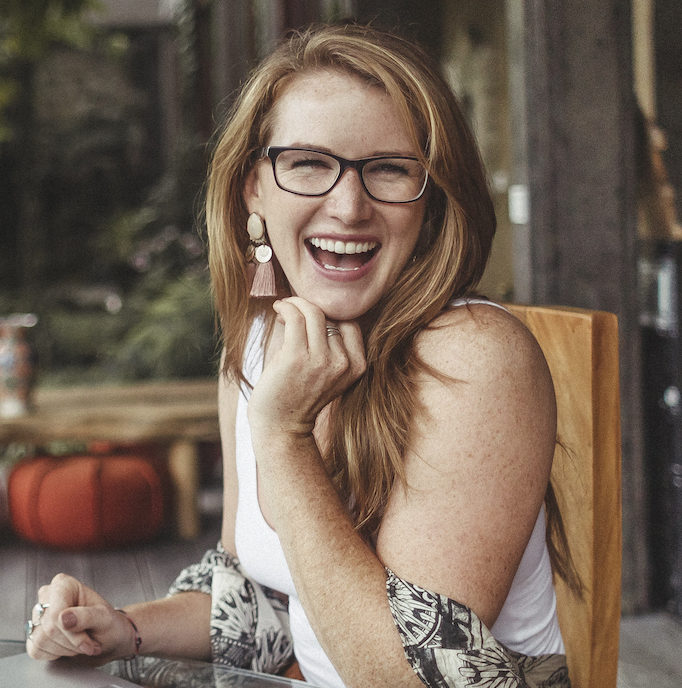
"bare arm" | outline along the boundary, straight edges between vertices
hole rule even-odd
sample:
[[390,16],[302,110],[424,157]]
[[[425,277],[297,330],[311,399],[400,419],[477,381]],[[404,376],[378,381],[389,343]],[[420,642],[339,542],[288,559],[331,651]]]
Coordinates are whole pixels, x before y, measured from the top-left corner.
[[443,327],[424,333],[416,345],[423,360],[455,378],[456,382],[442,382],[427,374],[420,376],[417,388],[421,410],[417,413],[405,466],[410,490],[395,489],[389,502],[377,540],[377,554],[396,574],[446,595],[472,608],[489,628],[493,625],[502,607],[533,528],[546,491],[556,436],[556,414],[552,380],[538,345],[521,323],[501,310],[486,305],[455,309],[441,317]]
[[[428,376],[417,381],[421,410],[406,460],[410,490],[395,489],[379,534],[376,553],[358,536],[327,477],[312,432],[310,418],[321,411],[307,400],[316,394],[322,405],[347,379],[336,371],[339,357],[350,367],[357,356],[357,343],[349,324],[342,324],[344,352],[332,349],[321,363],[318,350],[324,343],[324,322],[295,299],[293,303],[305,313],[303,322],[286,308],[282,311],[290,337],[285,332],[281,358],[274,358],[262,389],[257,385],[249,407],[253,441],[258,463],[261,502],[280,537],[299,596],[320,642],[348,686],[421,685],[406,661],[387,603],[384,564],[407,579],[468,604],[488,625],[493,623],[506,596],[539,509],[548,474],[554,438],[553,396],[546,366],[533,339],[512,317],[484,306],[444,315],[443,328],[425,332],[418,345],[422,358],[461,383],[444,383]],[[324,374],[331,375],[324,393],[316,388]],[[307,365],[312,365],[310,379],[304,373]]]

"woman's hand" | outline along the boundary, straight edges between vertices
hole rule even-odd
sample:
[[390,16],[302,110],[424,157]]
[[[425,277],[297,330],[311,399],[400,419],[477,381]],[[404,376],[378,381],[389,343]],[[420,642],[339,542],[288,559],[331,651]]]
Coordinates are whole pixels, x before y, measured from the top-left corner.
[[263,372],[252,393],[248,407],[248,412],[252,433],[264,432],[268,434],[279,433],[295,436],[311,436],[318,415],[323,408],[352,384],[365,370],[366,366],[362,336],[359,326],[354,322],[330,323],[318,307],[299,297],[292,297],[274,303],[273,307],[278,317],[278,325],[283,328],[283,336],[273,341],[273,353],[266,361]]
[[45,609],[40,618],[34,609],[32,622],[36,623],[27,640],[27,652],[32,658],[52,660],[60,657],[80,655],[98,659],[102,664],[112,659],[135,654],[135,632],[129,620],[99,595],[72,577],[64,574],[57,574],[49,585],[40,587],[38,599]]

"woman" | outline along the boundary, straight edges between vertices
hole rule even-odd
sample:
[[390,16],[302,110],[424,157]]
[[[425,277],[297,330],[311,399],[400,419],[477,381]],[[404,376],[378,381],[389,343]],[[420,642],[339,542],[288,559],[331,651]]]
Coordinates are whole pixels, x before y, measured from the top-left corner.
[[496,224],[478,151],[455,100],[429,60],[413,44],[362,26],[317,27],[285,41],[256,71],[243,90],[214,152],[207,201],[211,275],[224,338],[220,412],[225,468],[225,498],[221,544],[199,564],[182,572],[167,599],[129,607],[124,615],[74,579],[61,575],[41,591],[27,650],[37,659],[82,653],[108,659],[138,652],[206,658],[279,672],[295,657],[306,680],[324,687],[450,685],[468,675],[467,685],[488,685],[491,676],[531,676],[568,686],[546,543],[543,498],[547,490],[556,433],[553,386],[543,356],[529,332],[503,308],[472,295],[486,263]]

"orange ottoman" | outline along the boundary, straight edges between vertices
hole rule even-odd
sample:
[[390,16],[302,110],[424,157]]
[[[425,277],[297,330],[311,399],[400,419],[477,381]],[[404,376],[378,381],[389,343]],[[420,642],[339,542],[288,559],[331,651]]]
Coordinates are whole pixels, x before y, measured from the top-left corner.
[[40,457],[24,460],[15,466],[9,477],[8,496],[11,523],[16,532],[23,537],[36,543],[67,549],[95,549],[117,547],[149,539],[160,533],[163,526],[169,502],[169,482],[160,463],[144,455],[129,454],[102,456]]

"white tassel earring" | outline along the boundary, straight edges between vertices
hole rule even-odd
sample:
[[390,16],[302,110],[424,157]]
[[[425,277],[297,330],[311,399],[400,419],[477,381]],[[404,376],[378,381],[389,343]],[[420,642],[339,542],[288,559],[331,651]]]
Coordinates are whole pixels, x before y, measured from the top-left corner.
[[277,296],[275,275],[272,260],[273,250],[267,243],[265,237],[265,227],[263,219],[257,213],[253,213],[248,216],[247,226],[250,242],[246,255],[247,261],[255,267],[250,291],[250,295],[254,297],[272,297]]

